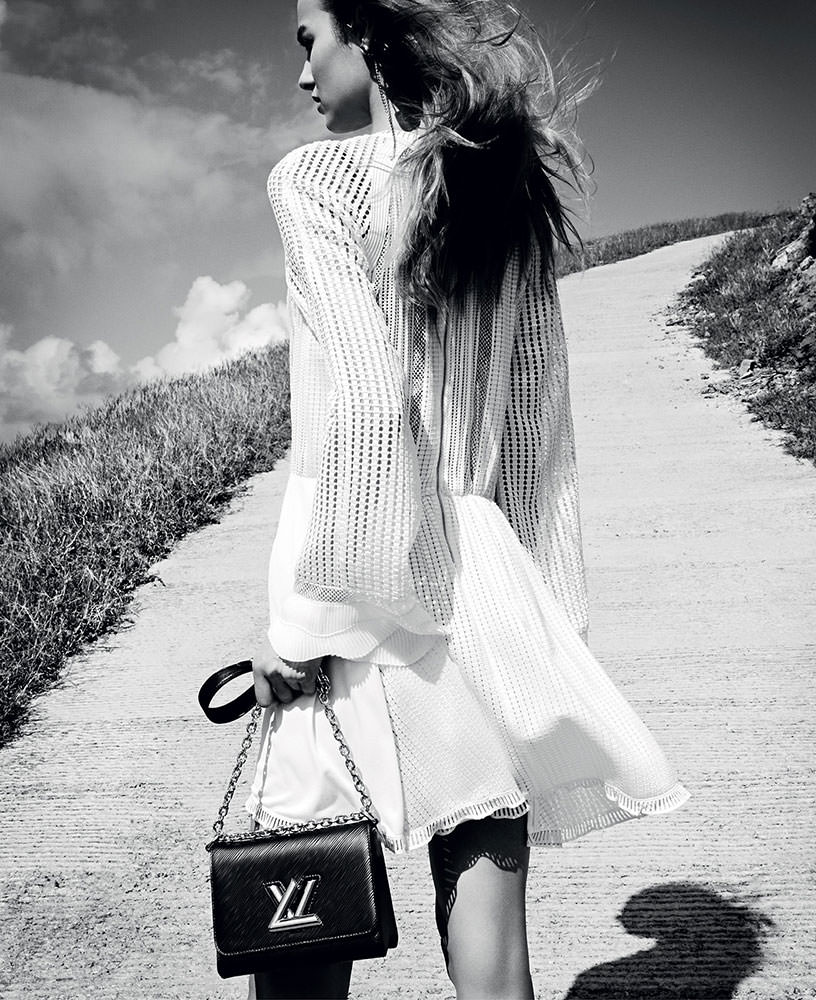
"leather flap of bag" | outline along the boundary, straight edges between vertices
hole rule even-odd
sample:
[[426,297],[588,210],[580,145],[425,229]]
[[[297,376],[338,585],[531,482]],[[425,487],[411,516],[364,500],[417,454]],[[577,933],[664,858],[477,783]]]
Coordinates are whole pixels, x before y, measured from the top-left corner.
[[[237,955],[288,947],[295,943],[319,942],[380,933],[377,904],[382,908],[385,867],[374,824],[364,821],[262,840],[217,843],[211,851],[214,938],[219,954]],[[387,907],[393,916],[386,880]]]

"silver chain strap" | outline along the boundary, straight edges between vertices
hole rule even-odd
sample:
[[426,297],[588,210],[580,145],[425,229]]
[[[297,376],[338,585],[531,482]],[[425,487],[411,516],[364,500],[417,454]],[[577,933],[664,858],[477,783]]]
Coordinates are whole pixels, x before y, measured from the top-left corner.
[[329,722],[345,763],[361,801],[363,813],[368,816],[372,815],[372,802],[369,794],[353,759],[350,749],[345,742],[342,731],[334,711],[329,702],[330,688],[330,683],[328,678],[321,668],[317,678],[317,694]]
[[[316,692],[328,720],[346,766],[351,775],[356,790],[361,799],[362,809],[360,813],[309,821],[274,829],[276,834],[283,835],[345,823],[355,822],[364,818],[377,822],[373,812],[372,801],[351,754],[334,711],[329,702],[330,682],[321,665],[316,680]],[[213,828],[216,838],[222,837],[224,824],[244,765],[255,734],[262,709],[257,703],[253,708],[234,768]],[[230,840],[252,840],[258,835],[254,832],[230,835]]]
[[255,734],[262,709],[260,705],[256,703],[252,710],[247,727],[236,762],[225,793],[224,799],[218,813],[218,818],[212,827],[217,838],[223,833],[224,823],[228,814],[231,802],[233,796]]

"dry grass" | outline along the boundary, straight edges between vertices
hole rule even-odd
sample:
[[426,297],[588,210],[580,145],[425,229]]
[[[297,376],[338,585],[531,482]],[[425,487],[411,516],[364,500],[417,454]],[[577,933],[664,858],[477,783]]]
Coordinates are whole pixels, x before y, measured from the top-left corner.
[[772,215],[753,213],[728,213],[708,218],[698,218],[658,223],[587,241],[583,251],[573,254],[560,254],[557,261],[557,272],[560,277],[587,268],[632,258],[662,247],[686,240],[763,225]]
[[270,468],[290,445],[288,355],[284,346],[247,357],[203,375],[153,383],[110,400],[106,405],[61,424],[42,427],[11,445],[0,446],[0,568],[0,743],[18,731],[33,697],[55,682],[66,658],[121,622],[134,588],[149,579],[149,567],[166,555],[176,541],[195,528],[216,520],[220,509],[250,475]]
[[798,307],[787,294],[789,275],[772,270],[770,266],[776,251],[795,236],[802,222],[792,212],[782,212],[751,231],[735,234],[701,266],[688,289],[681,296],[680,316],[700,340],[706,353],[724,368],[734,368],[747,358],[755,364],[747,379],[735,377],[722,383],[721,390],[740,394],[750,411],[770,426],[785,431],[785,446],[792,455],[816,461],[816,338]]

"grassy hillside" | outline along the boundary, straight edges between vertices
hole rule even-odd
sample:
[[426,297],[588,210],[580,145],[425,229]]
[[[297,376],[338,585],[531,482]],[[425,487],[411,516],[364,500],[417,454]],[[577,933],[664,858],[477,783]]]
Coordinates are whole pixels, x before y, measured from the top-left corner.
[[149,568],[168,553],[176,541],[195,528],[216,520],[222,507],[249,476],[272,467],[288,448],[290,438],[287,348],[281,347],[246,357],[204,375],[156,382],[114,398],[99,408],[61,424],[42,427],[0,450],[0,743],[15,733],[25,718],[31,699],[56,681],[66,658],[123,621],[133,588],[150,579]]
[[[94,639],[123,623],[133,589],[150,579],[150,566],[168,554],[174,543],[190,531],[217,518],[225,503],[250,475],[272,468],[290,443],[288,364],[286,344],[222,366],[207,374],[153,383],[108,401],[105,405],[60,424],[43,427],[0,449],[0,743],[16,734],[25,720],[32,699],[57,681],[66,659]],[[588,243],[582,258],[559,260],[560,274],[633,256],[677,241],[756,224],[765,218],[753,215],[730,215],[649,226]]]
[[559,277],[587,268],[632,258],[662,247],[686,240],[749,228],[763,224],[773,217],[767,213],[729,213],[711,217],[690,219],[659,223],[587,241],[583,251],[576,254],[560,254],[557,260],[557,272]]
[[816,462],[816,332],[791,288],[793,273],[774,269],[771,264],[777,251],[798,235],[804,219],[793,212],[783,212],[750,231],[735,234],[703,264],[681,298],[679,317],[699,340],[706,353],[728,374],[716,382],[716,390],[738,396],[752,413],[768,425],[785,432],[785,445],[790,454]]

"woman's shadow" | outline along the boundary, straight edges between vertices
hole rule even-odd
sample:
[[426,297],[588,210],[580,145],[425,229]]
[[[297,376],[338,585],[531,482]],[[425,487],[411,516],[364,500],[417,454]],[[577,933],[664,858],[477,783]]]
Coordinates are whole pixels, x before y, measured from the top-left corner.
[[758,909],[701,885],[682,882],[653,886],[635,895],[626,903],[617,918],[629,934],[656,940],[654,945],[633,955],[593,967],[577,977],[565,1000],[618,1000],[732,1000],[741,981],[761,968],[765,935],[774,927],[773,921]]

